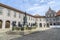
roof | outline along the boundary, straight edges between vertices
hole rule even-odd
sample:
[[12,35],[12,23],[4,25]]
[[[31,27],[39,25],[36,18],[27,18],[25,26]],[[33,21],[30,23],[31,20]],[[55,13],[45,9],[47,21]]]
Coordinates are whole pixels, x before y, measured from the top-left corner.
[[21,13],[21,14],[25,14],[26,13],[26,14],[35,18],[44,18],[46,16],[34,15],[35,16],[32,15],[22,11],[12,7],[8,6],[4,4],[0,3],[0,7],[1,5],[2,7],[10,9]]
[[56,14],[56,16],[60,16],[60,9]]
[[54,13],[57,13],[49,7],[48,12],[47,10],[46,15]]
[[4,4],[0,3],[0,6],[13,10],[21,13],[25,13],[23,11],[15,9],[15,8],[8,6]]
[[39,14],[35,14],[34,16],[41,16]]
[[33,16],[36,18],[45,18],[45,16]]
[[[10,9],[21,13],[21,14],[25,14],[25,12],[22,11],[12,7],[8,6],[4,4],[0,3],[0,7],[1,5],[2,7]],[[33,15],[26,13],[27,15],[34,17]]]

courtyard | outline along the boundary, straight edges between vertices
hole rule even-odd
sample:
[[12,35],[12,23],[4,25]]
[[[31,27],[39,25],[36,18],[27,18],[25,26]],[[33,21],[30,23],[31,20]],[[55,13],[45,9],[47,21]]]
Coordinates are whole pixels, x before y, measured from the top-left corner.
[[60,40],[60,29],[58,28],[53,28],[55,29],[51,29],[43,31],[39,31],[25,36],[14,38],[10,40]]

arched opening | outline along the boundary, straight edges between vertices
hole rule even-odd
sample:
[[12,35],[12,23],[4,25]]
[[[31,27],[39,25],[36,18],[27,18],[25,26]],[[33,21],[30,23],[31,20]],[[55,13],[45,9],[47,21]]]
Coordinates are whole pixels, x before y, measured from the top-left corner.
[[0,20],[0,28],[2,28],[2,20]]
[[40,27],[42,27],[42,23],[40,23]]
[[47,22],[47,27],[49,27],[49,24]]
[[53,24],[56,25],[56,23]]
[[49,24],[52,25],[52,23]]
[[22,27],[21,23],[19,21],[18,23],[18,27]]
[[6,23],[5,28],[10,28],[10,21],[6,21],[5,25]]
[[12,24],[13,28],[15,26],[17,26],[16,23],[16,21],[13,21]]

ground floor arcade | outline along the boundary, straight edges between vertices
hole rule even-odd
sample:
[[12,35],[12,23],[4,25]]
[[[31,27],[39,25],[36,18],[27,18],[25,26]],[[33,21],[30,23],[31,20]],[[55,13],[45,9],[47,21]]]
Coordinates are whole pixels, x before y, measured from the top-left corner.
[[[12,29],[13,26],[20,27],[22,27],[22,23],[21,25],[20,21],[16,21],[4,20],[0,20],[0,29],[4,29],[7,28]],[[37,27],[49,27],[50,26],[49,23],[37,23]]]

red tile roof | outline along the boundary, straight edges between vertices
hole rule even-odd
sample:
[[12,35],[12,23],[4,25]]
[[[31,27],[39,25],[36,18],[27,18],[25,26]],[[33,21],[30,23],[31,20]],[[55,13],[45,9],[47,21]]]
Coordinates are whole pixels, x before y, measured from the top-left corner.
[[60,9],[56,14],[56,16],[60,16]]

